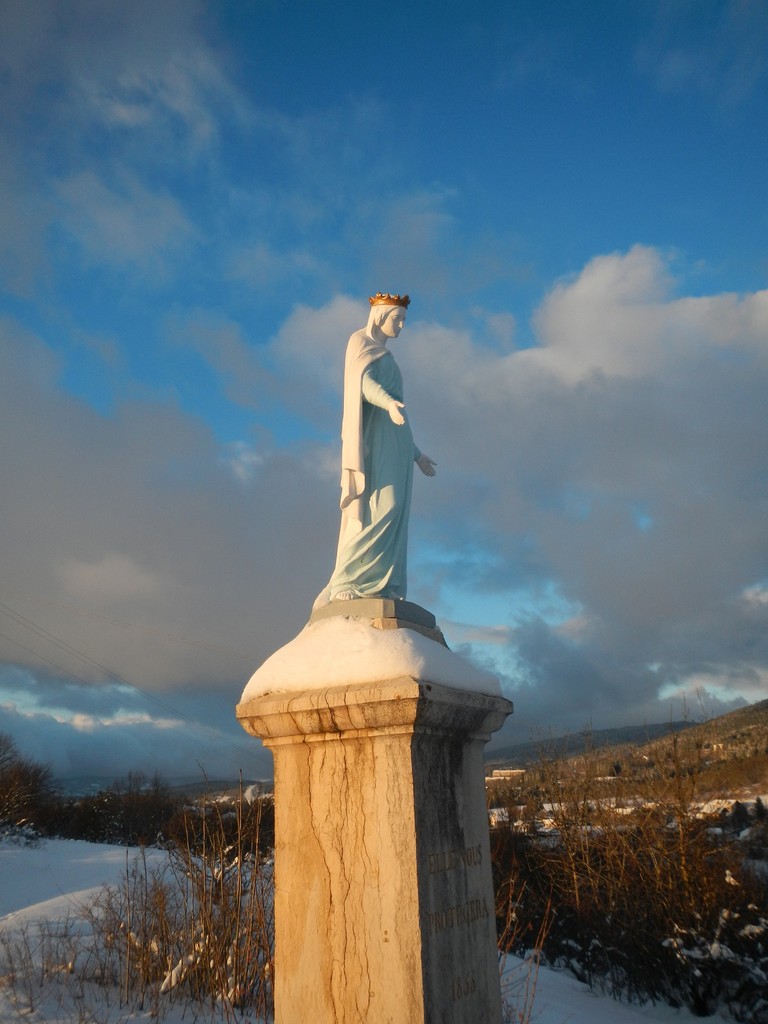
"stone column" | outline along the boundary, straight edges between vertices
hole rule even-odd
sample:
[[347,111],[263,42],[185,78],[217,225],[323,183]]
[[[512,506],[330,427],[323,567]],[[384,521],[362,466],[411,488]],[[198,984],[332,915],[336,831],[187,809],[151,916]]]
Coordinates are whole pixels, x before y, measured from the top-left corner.
[[241,702],[236,712],[243,727],[273,751],[275,768],[276,858],[275,873],[275,1022],[282,1024],[501,1024],[501,1006],[482,745],[513,709],[509,700],[409,677],[379,682],[261,696]]

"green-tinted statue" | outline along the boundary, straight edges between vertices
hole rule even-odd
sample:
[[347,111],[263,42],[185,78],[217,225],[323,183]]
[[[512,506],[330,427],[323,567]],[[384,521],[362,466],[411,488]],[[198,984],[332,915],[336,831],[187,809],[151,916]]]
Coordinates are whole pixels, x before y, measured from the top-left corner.
[[346,352],[342,427],[341,524],[335,569],[329,584],[316,601],[315,607],[331,601],[370,597],[405,599],[407,583],[407,540],[414,461],[426,476],[435,476],[435,463],[416,448],[405,412],[401,372],[387,346],[388,340],[398,337],[405,321],[410,297],[378,293],[370,298],[371,308],[367,326],[351,335]]

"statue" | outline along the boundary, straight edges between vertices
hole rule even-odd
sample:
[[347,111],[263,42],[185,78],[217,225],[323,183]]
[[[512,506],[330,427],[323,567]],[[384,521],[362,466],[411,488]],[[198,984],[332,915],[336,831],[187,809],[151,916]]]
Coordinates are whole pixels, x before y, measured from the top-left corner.
[[341,489],[341,523],[335,568],[329,583],[315,602],[315,608],[333,601],[372,597],[405,599],[407,580],[407,540],[414,462],[426,476],[435,476],[436,463],[415,446],[405,411],[401,373],[387,346],[388,340],[397,338],[405,322],[410,297],[380,293],[369,298],[371,306],[367,327],[350,335],[345,358],[342,432]]

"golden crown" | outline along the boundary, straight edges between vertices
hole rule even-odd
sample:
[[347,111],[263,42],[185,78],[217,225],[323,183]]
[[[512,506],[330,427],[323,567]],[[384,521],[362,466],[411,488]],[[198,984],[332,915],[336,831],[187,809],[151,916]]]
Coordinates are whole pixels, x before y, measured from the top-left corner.
[[410,299],[407,294],[403,295],[377,292],[374,296],[369,297],[369,302],[372,307],[379,304],[399,306],[406,308],[410,305]]

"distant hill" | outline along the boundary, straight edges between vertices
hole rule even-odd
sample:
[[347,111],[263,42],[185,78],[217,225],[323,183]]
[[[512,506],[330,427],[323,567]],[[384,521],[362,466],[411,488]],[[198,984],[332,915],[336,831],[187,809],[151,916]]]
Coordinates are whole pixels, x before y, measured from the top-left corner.
[[[239,787],[239,779],[206,779],[199,774],[193,776],[175,777],[168,778],[160,776],[161,785],[168,791],[193,798],[206,794],[215,795],[236,792]],[[76,797],[91,796],[120,784],[124,785],[124,780],[116,779],[115,775],[103,776],[76,776],[56,777],[54,781],[55,789],[64,797]],[[272,791],[272,780],[243,779],[243,787],[258,786],[266,792]],[[147,784],[151,784],[151,780],[147,779]]]
[[582,730],[557,737],[542,737],[536,740],[505,746],[486,752],[485,761],[489,767],[525,767],[545,756],[565,757],[583,752],[587,749],[632,746],[639,746],[650,741],[693,727],[693,723],[685,721],[657,724],[619,727],[600,730]]
[[768,754],[768,698],[726,714],[695,727],[706,743],[718,744],[732,753]]
[[698,793],[702,796],[718,797],[727,792],[734,799],[751,799],[768,794],[768,700],[764,700],[701,723],[681,722],[593,731],[585,730],[577,733],[499,748],[486,754],[487,768],[533,768],[540,760],[582,758],[587,751],[594,753],[601,764],[600,771],[608,775],[616,769],[637,779],[660,766],[672,776],[677,765],[683,764],[696,772]]

